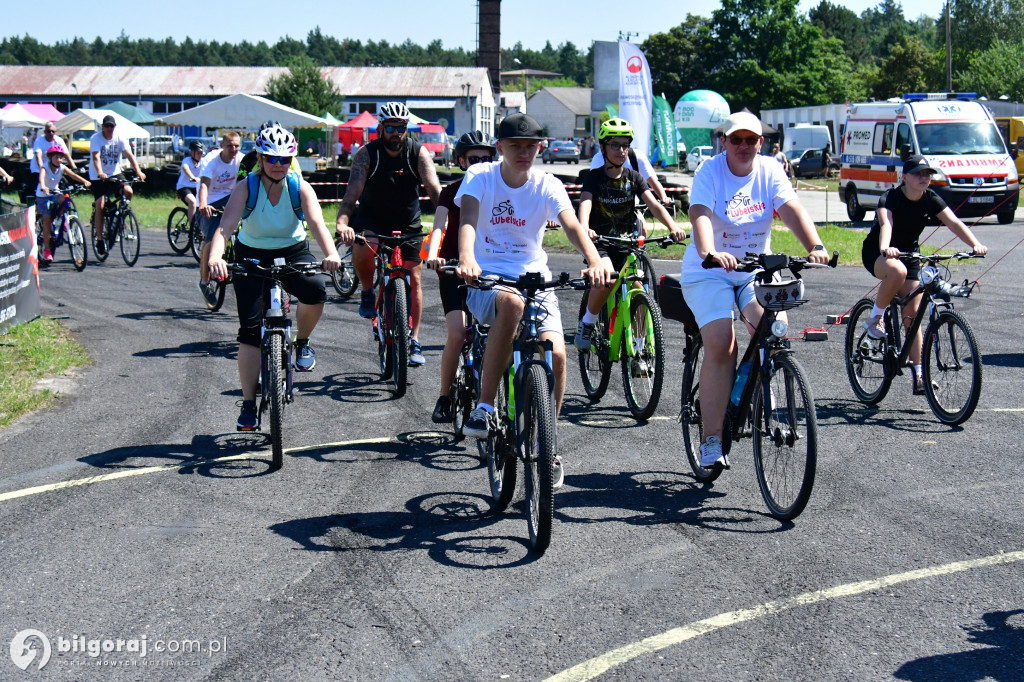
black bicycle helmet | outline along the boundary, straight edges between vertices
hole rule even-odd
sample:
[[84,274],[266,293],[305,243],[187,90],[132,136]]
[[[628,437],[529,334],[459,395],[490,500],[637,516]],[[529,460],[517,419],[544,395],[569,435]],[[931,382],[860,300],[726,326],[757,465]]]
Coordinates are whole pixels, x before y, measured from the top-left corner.
[[189,143],[189,152],[198,151],[205,154],[206,149],[204,144],[200,141],[194,140]]
[[455,153],[457,157],[465,156],[470,150],[475,148],[488,150],[492,155],[496,152],[496,148],[485,134],[478,130],[464,133],[458,140],[455,146]]

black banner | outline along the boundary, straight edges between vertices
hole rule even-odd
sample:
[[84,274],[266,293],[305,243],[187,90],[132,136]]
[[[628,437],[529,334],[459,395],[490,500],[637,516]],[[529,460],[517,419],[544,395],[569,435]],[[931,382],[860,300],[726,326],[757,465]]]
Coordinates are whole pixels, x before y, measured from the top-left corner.
[[32,225],[34,221],[34,208],[3,202],[0,206],[0,334],[4,334],[13,325],[33,320],[40,315],[38,264],[35,235]]

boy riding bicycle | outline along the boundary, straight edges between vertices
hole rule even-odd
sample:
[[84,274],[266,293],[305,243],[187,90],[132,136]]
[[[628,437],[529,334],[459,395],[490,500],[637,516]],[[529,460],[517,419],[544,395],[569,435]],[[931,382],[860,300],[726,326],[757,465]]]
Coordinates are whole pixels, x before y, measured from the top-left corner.
[[66,175],[77,182],[89,187],[91,183],[63,164],[62,160],[65,156],[65,151],[62,147],[55,145],[47,149],[47,160],[40,169],[36,191],[37,209],[39,211],[43,227],[43,249],[40,259],[40,264],[49,264],[52,260],[52,228],[55,203],[53,196],[58,193],[61,180]]

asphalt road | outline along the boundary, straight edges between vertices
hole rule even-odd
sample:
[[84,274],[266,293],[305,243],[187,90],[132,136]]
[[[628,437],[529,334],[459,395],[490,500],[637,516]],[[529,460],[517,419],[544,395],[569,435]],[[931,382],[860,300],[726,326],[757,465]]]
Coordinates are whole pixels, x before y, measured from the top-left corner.
[[[603,402],[590,406],[582,395],[575,358],[558,435],[568,475],[557,495],[553,547],[541,558],[530,555],[522,504],[498,515],[489,510],[486,477],[469,442],[457,443],[430,423],[443,333],[439,301],[429,275],[423,339],[428,365],[411,373],[411,391],[399,401],[377,377],[368,323],[357,316],[355,302],[331,302],[314,337],[318,367],[298,380],[298,396],[288,413],[284,469],[269,473],[268,442],[260,435],[234,433],[236,390],[233,295],[219,314],[201,308],[192,258],[171,254],[160,231],[146,230],[139,265],[129,270],[117,257],[77,274],[63,256],[43,275],[43,314],[62,317],[94,359],[67,384],[60,404],[0,431],[0,561],[7,597],[0,606],[4,640],[34,628],[52,644],[46,679],[520,680],[546,678],[591,660],[601,679],[856,680],[1021,679],[1024,650],[1024,526],[1019,505],[1024,482],[1019,432],[1022,415],[1020,321],[1022,250],[1016,250],[981,279],[981,292],[961,305],[977,333],[985,363],[981,407],[962,428],[943,427],[902,379],[877,409],[855,402],[842,366],[842,328],[834,328],[827,342],[793,342],[815,390],[821,435],[817,484],[806,512],[790,525],[768,517],[756,485],[748,440],[735,444],[731,469],[710,488],[697,484],[688,470],[676,417],[681,373],[681,327],[668,322],[669,370],[659,414],[644,426],[629,420],[617,378]],[[842,313],[873,286],[859,267],[808,275],[809,304],[791,315],[792,329],[823,325],[826,314]],[[980,228],[993,256],[956,274],[975,278],[1022,238],[1020,223]],[[576,296],[564,296],[566,326],[575,322]],[[575,256],[553,256],[554,269],[577,267]],[[3,659],[0,678],[11,679],[21,672]],[[41,637],[31,636],[36,653],[33,670],[42,656]],[[130,652],[133,639],[148,655]]]

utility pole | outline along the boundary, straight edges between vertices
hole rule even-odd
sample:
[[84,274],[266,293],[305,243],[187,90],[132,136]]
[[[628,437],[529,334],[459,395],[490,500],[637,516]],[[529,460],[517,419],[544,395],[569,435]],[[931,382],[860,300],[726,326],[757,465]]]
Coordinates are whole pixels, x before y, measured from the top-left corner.
[[945,27],[946,31],[946,51],[947,91],[952,93],[952,83],[951,66],[952,62],[951,49],[951,30],[950,7],[950,0],[947,0],[946,5],[946,23]]

